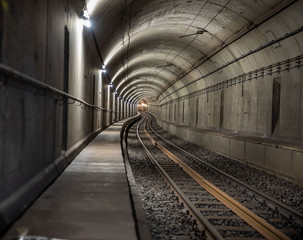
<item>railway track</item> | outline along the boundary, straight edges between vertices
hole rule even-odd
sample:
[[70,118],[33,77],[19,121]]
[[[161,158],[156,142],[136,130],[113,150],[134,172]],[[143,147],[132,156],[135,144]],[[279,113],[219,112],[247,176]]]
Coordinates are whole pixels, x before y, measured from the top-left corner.
[[[147,155],[170,185],[180,200],[187,208],[200,226],[205,229],[209,237],[215,239],[302,239],[302,216],[286,206],[285,206],[242,183],[218,169],[215,168],[159,136],[151,127],[151,117],[144,112],[143,118],[137,127],[137,136]],[[140,137],[139,130],[144,122],[144,131],[151,142],[164,156],[155,158],[154,153],[155,149],[149,149]]]

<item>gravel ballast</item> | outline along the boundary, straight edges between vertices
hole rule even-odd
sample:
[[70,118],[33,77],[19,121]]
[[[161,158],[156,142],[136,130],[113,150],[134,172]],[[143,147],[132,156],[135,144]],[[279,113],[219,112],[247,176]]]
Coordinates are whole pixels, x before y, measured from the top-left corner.
[[[151,233],[152,239],[156,240],[157,239],[193,239],[191,240],[205,239],[204,232],[200,230],[195,222],[182,205],[162,177],[158,172],[155,167],[147,157],[136,137],[135,126],[130,129],[127,140],[128,142],[128,148],[129,160],[132,170],[144,208],[149,229]],[[144,134],[140,135],[144,138]]]

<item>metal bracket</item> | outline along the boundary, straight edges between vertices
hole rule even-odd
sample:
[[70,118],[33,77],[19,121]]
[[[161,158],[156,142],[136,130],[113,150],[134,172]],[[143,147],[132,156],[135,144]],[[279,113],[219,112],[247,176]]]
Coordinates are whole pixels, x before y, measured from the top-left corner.
[[195,35],[201,35],[205,32],[207,32],[207,30],[200,28],[202,29],[198,29],[196,33],[189,34],[180,36],[179,38],[181,39],[182,38]]
[[74,104],[75,102],[75,100],[72,100],[72,102],[66,102],[69,104]]
[[299,70],[300,66],[302,66],[301,63],[301,58],[298,58],[296,62],[295,60],[296,66],[296,68],[297,66]]
[[287,64],[285,64],[285,71],[286,69],[289,73],[290,68],[290,64],[289,60],[287,60]]
[[270,65],[270,68],[268,69],[268,73],[271,77],[272,73],[273,69],[272,70],[272,65]]
[[280,73],[281,71],[281,67],[279,63],[277,67],[277,72]]

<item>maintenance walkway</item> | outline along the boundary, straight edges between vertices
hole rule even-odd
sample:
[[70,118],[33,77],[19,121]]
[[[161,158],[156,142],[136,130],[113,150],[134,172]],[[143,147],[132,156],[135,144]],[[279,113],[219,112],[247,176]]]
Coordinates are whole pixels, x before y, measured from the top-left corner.
[[112,125],[98,135],[72,162],[50,187],[45,191],[9,230],[4,236],[3,240],[14,239],[19,235],[19,240],[21,235],[28,236],[42,236],[34,238],[26,237],[23,239],[65,239],[76,240],[80,239],[91,240],[113,239],[118,240],[127,240],[138,239],[136,233],[136,227],[131,204],[130,194],[125,167],[122,155],[120,143],[120,131],[122,126],[126,119]]

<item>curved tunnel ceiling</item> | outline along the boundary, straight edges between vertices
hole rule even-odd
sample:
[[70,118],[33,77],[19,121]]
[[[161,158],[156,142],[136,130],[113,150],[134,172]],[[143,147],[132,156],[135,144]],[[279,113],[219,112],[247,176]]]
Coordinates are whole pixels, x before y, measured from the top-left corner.
[[[102,56],[112,82],[119,95],[126,100],[137,101],[141,99],[154,100],[174,98],[192,91],[187,85],[204,74],[217,67],[219,62],[223,64],[228,62],[229,58],[233,58],[235,54],[227,49],[226,59],[221,58],[216,61],[203,62],[207,56],[238,32],[252,25],[255,21],[282,2],[290,3],[295,1],[282,1],[278,0],[264,1],[237,0],[126,0],[92,0],[86,1],[94,26],[94,30]],[[200,88],[217,83],[216,77],[198,83]],[[229,71],[220,71],[220,79],[229,77]],[[194,84],[192,88],[198,87]]]

